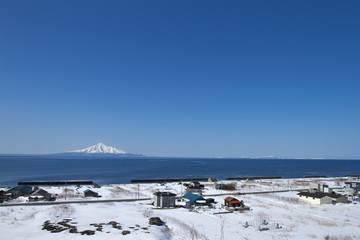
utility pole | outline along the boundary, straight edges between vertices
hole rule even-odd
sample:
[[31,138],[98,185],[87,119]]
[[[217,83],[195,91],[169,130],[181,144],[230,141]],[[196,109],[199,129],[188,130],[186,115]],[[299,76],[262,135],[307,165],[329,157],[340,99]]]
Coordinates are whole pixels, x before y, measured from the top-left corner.
[[262,190],[262,180],[260,178],[260,193]]
[[140,184],[138,184],[138,200],[140,197]]

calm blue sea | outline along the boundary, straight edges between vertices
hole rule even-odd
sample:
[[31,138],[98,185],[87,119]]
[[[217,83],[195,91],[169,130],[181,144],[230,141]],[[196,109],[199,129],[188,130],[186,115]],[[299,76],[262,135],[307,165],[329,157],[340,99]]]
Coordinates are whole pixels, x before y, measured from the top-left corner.
[[340,176],[344,176],[348,174],[360,174],[360,160],[306,160],[284,159],[217,159],[165,158],[127,159],[97,158],[83,158],[56,156],[6,156],[4,155],[0,157],[0,186],[11,186],[16,185],[18,181],[57,180],[92,180],[99,184],[122,183],[129,183],[131,179],[170,178],[213,177],[220,179],[228,177],[267,176],[298,177],[302,177],[306,175],[325,175],[331,177]]

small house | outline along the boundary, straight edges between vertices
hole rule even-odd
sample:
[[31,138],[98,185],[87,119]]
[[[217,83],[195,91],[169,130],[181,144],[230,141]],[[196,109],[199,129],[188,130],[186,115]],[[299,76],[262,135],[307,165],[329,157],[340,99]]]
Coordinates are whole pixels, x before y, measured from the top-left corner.
[[154,195],[154,207],[159,208],[171,208],[175,207],[175,202],[176,194],[169,192],[155,192]]
[[204,187],[204,186],[202,183],[201,185],[199,181],[194,181],[188,184],[184,183],[186,184],[183,185],[189,188],[196,188],[203,189]]
[[21,186],[17,186],[10,189],[6,192],[4,193],[10,196],[11,198],[15,199],[21,196],[28,196],[32,193],[33,189],[31,186],[23,185],[19,185]]
[[87,197],[99,197],[98,193],[88,189],[84,191],[84,196]]
[[183,201],[185,201],[187,206],[191,206],[194,205],[196,206],[207,205],[207,201],[201,196],[196,194],[191,193],[187,193],[182,197],[183,199]]
[[241,201],[233,197],[230,196],[224,199],[224,205],[228,207],[232,207],[235,208],[239,207],[243,207],[245,206],[243,201]]
[[188,187],[186,188],[186,192],[193,193],[195,193],[202,194],[203,188],[204,190],[204,185],[200,184],[198,181],[194,181],[189,184],[184,184],[184,186]]
[[217,178],[208,178],[208,182],[217,182]]
[[37,189],[36,191],[31,194],[30,194],[29,198],[29,202],[45,201],[49,201],[51,197],[51,194],[46,191],[42,189]]

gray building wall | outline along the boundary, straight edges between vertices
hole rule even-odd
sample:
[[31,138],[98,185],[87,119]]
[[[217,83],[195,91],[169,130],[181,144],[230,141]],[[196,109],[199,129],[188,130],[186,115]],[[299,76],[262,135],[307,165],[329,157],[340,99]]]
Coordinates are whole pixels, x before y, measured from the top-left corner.
[[165,208],[175,207],[175,196],[163,195],[155,195],[154,203],[154,207]]

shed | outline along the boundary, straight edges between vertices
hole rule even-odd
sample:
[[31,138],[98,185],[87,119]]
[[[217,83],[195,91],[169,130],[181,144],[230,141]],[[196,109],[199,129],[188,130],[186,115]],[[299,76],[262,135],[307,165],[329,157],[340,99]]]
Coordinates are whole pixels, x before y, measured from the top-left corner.
[[154,207],[161,208],[170,208],[175,207],[175,200],[176,194],[169,192],[155,192],[154,195]]
[[333,193],[328,194],[329,197],[331,197],[333,202],[342,203],[348,203],[348,199],[345,195],[337,194],[333,192]]
[[32,193],[29,197],[29,202],[46,201],[50,200],[51,196],[52,195],[43,189],[37,189],[36,191]]
[[84,191],[84,196],[87,197],[99,197],[98,193],[88,189]]
[[228,207],[235,207],[233,208],[240,207],[244,207],[244,202],[237,199],[233,197],[230,196],[224,199],[224,205]]

